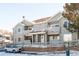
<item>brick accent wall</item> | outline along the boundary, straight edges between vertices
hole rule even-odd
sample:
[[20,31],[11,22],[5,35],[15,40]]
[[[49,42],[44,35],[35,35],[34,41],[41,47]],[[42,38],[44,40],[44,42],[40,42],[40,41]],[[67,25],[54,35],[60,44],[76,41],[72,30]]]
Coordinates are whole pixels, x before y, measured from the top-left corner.
[[63,51],[64,49],[64,47],[53,47],[41,48],[29,47],[25,47],[24,46],[23,51],[32,51],[37,52],[37,51],[41,52],[45,52],[48,51],[46,52],[57,51]]

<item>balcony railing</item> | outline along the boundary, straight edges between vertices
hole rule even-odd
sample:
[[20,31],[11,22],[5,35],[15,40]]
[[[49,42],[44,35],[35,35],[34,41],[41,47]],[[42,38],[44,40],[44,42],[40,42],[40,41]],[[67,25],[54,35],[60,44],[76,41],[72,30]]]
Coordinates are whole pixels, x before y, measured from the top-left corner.
[[54,32],[52,33],[59,33],[60,31],[60,27],[52,27],[48,29],[48,32],[50,33]]
[[[19,44],[25,47],[58,47],[66,45],[64,44],[66,43],[62,40],[54,40],[50,42],[42,42],[44,43],[40,42],[36,42],[24,41],[16,44]],[[79,40],[73,40],[70,42],[70,46],[75,47],[75,46],[79,46]]]

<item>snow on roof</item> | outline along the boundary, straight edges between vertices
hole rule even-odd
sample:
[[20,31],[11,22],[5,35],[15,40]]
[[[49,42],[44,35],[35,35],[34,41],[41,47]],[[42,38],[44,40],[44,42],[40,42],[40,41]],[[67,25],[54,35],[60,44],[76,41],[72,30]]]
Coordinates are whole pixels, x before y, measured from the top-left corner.
[[0,34],[3,35],[12,35],[12,33],[6,30],[0,29]]
[[58,18],[63,14],[60,12],[58,13],[53,16],[46,17],[39,19],[33,21],[34,25],[35,24],[43,23],[50,22],[51,19],[56,21],[57,19]]
[[30,25],[34,25],[29,21],[25,20],[24,19],[21,23],[28,26]]
[[24,21],[19,22],[14,28],[18,26],[19,25],[28,26],[32,26],[34,24],[31,22],[26,20],[22,20]]
[[32,21],[36,23],[37,23],[46,21],[50,18],[52,17],[46,17],[44,18],[39,19]]

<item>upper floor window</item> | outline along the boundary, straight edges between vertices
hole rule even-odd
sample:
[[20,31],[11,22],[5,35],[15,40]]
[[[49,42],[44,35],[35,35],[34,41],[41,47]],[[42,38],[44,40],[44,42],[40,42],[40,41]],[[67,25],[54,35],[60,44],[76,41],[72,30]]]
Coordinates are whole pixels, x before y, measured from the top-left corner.
[[18,32],[20,32],[20,28],[18,28]]
[[29,30],[32,30],[32,27],[30,25]]
[[10,40],[10,37],[6,37],[6,39]]
[[1,34],[0,37],[3,37]]
[[51,28],[59,27],[59,24],[55,24],[53,25],[48,26]]
[[24,30],[32,30],[32,27],[30,26],[24,26]]
[[68,23],[66,20],[64,23],[64,27],[66,27],[67,29]]
[[55,27],[59,27],[59,25],[55,25]]
[[24,26],[24,30],[28,30],[28,26]]

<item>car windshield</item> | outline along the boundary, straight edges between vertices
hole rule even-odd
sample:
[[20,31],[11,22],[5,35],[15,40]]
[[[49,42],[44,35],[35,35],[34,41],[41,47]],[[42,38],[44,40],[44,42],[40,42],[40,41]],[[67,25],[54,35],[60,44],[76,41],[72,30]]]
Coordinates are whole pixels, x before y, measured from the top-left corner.
[[13,45],[8,45],[5,47],[10,48],[17,48],[19,46]]
[[14,45],[12,46],[11,47],[11,48],[15,48],[19,47]]

